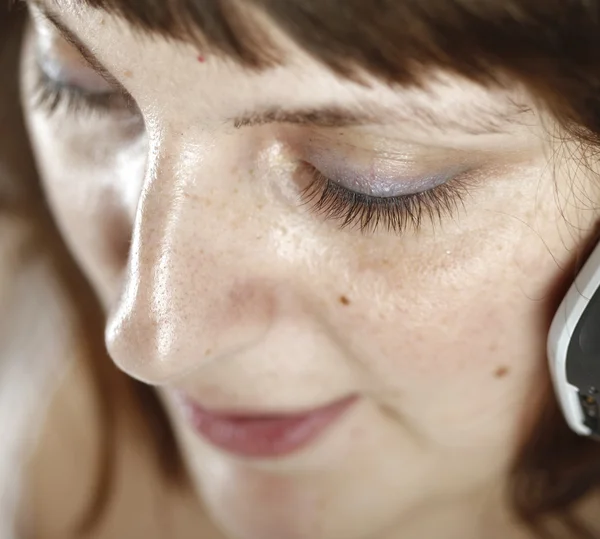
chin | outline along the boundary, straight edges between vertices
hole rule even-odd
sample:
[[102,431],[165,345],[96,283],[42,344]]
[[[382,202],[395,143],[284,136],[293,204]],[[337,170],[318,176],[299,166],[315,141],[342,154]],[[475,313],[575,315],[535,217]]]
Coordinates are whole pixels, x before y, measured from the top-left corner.
[[[419,500],[414,498],[420,490],[415,487],[426,482],[427,466],[416,466],[408,469],[398,466],[398,462],[415,462],[415,455],[411,454],[387,433],[382,435],[364,429],[355,433],[358,438],[351,445],[346,438],[333,436],[320,445],[298,455],[275,462],[244,461],[220,451],[203,442],[182,424],[178,430],[183,433],[182,446],[192,481],[211,519],[227,539],[360,539],[387,537],[390,530],[396,529],[398,518],[415,507]],[[377,446],[393,449],[372,458]],[[373,444],[362,448],[360,440],[371,440]]]
[[[201,494],[210,516],[228,539],[364,539],[368,537],[382,536],[383,530],[379,529],[376,523],[368,520],[376,514],[367,507],[352,507],[351,499],[345,500],[349,493],[341,494],[335,486],[328,485],[326,480],[311,474],[299,477],[268,473],[264,471],[231,466],[220,470],[217,464],[211,475],[205,473],[201,481]],[[347,511],[342,510],[348,502]]]
[[271,475],[265,472],[229,467],[228,470],[216,471],[223,474],[217,480],[203,478],[202,495],[208,510],[214,521],[225,533],[229,539],[325,539],[322,534],[322,524],[323,510],[318,490],[310,487],[308,477],[303,484],[295,477],[286,477],[279,475]]

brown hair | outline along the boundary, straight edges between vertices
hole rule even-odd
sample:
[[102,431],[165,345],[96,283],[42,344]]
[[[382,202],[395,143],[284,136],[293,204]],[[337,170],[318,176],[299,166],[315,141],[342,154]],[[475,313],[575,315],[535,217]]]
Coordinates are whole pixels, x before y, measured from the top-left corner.
[[[419,84],[428,70],[440,68],[488,86],[515,80],[527,88],[574,139],[586,142],[592,159],[600,145],[600,0],[319,0],[107,0],[79,0],[88,5],[123,17],[139,30],[194,43],[206,51],[226,57],[251,69],[262,69],[286,61],[263,27],[259,13],[268,17],[304,50],[342,76],[358,79],[366,72],[392,84]],[[555,537],[547,523],[559,521],[569,537],[590,538],[597,537],[574,515],[577,504],[600,485],[600,445],[571,433],[564,423],[546,378],[547,398],[516,459],[512,476],[512,499],[515,512],[542,537]],[[101,487],[91,515],[97,517],[107,498],[111,456],[115,441],[110,428],[115,419],[107,384],[122,384],[105,356],[102,340],[102,318],[97,302],[89,304],[80,300],[82,289],[90,298],[94,295],[61,244],[54,239],[54,258],[74,301],[81,310],[81,330],[88,338],[88,348],[98,385],[98,397],[104,404],[105,447]],[[131,382],[125,390],[135,393],[139,407],[153,409],[143,417],[154,421],[146,433],[154,439],[158,461],[168,477],[183,476],[167,420],[151,390]],[[48,222],[47,211],[37,208]]]

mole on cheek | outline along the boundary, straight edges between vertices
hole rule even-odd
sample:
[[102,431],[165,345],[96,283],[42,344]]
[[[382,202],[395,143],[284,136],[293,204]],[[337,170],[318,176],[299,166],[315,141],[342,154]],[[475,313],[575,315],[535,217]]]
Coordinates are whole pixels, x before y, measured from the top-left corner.
[[506,377],[509,373],[509,369],[504,366],[500,366],[502,367],[497,368],[494,374],[495,378],[502,378]]
[[351,304],[350,300],[344,295],[339,298],[339,301],[342,305],[347,306]]

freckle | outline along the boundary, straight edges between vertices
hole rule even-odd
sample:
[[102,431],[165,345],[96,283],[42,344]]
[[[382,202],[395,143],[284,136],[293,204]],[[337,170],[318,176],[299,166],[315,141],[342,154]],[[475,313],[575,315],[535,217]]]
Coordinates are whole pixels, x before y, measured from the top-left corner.
[[131,78],[133,74],[132,73],[130,70],[126,70],[125,72],[124,70],[123,76],[127,78]]
[[494,374],[496,378],[502,378],[506,377],[509,373],[509,369],[507,367],[503,366],[497,369]]
[[341,304],[346,306],[350,305],[351,302],[350,301],[346,296],[341,296],[339,299],[339,300]]
[[209,348],[205,350],[205,356],[208,356],[212,354],[212,350]]

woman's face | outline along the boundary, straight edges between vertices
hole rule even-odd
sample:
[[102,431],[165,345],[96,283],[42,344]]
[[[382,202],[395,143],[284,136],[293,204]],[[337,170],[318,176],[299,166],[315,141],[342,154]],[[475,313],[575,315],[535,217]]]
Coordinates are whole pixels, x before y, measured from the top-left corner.
[[[286,54],[284,65],[257,74],[188,45],[137,34],[121,20],[71,3],[48,2],[47,9],[72,35],[67,35],[34,9],[34,23],[24,49],[24,94],[30,129],[48,196],[67,240],[102,299],[108,313],[107,340],[113,361],[128,374],[157,387],[168,406],[196,486],[216,522],[233,537],[243,539],[396,537],[399,529],[408,532],[424,506],[439,516],[453,504],[482,504],[502,488],[512,458],[546,387],[545,339],[566,268],[594,219],[586,201],[586,179],[569,160],[553,162],[547,129],[523,92],[485,89],[449,75],[431,76],[426,89],[393,88],[372,79],[366,86],[340,78],[300,51],[274,27],[269,29]],[[344,401],[335,416],[319,408]]]

